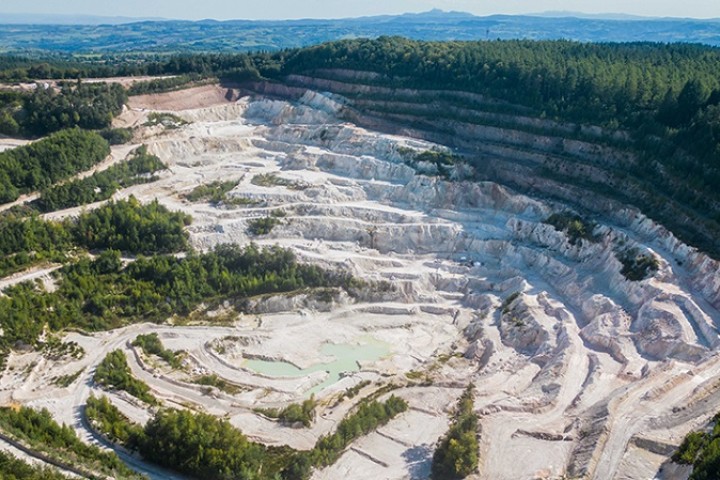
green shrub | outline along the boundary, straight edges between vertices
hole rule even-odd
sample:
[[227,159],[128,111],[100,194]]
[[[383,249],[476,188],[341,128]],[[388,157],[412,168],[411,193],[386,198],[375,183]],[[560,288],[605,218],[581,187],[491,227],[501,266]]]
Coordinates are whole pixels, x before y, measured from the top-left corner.
[[248,221],[248,233],[255,236],[266,235],[272,231],[274,227],[282,223],[279,219],[273,216],[269,216],[267,217],[252,219]]
[[654,275],[657,271],[659,267],[659,261],[651,254],[641,254],[637,249],[633,248],[620,252],[616,252],[616,256],[622,264],[621,273],[625,278],[631,281],[641,281]]

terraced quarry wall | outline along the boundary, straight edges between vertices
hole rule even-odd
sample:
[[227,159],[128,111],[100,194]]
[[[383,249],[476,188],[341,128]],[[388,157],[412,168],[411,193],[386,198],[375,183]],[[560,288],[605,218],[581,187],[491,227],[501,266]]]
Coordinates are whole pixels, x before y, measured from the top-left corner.
[[639,154],[629,133],[592,126],[561,123],[535,116],[526,108],[467,92],[401,89],[382,86],[384,79],[377,74],[344,70],[322,70],[304,75],[290,75],[280,83],[258,83],[246,85],[250,90],[283,98],[300,98],[306,89],[342,95],[341,117],[359,125],[388,132],[400,133],[450,146],[467,156],[481,178],[499,182],[527,192],[573,203],[586,210],[609,216],[626,204],[634,206],[672,231],[686,242],[718,258],[720,250],[715,239],[720,235],[720,225],[717,221],[720,205],[714,192],[699,190],[676,173],[650,167],[654,160]]

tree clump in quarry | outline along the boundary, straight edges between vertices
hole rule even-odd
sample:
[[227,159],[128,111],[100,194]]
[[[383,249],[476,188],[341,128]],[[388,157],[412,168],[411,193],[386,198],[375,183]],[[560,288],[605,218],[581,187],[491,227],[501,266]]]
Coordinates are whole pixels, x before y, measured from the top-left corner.
[[282,409],[272,408],[259,408],[254,411],[271,418],[277,419],[284,424],[293,426],[299,424],[306,428],[310,427],[315,418],[315,409],[317,405],[317,401],[314,396],[300,403],[294,403]]
[[632,248],[622,251],[616,252],[616,257],[622,263],[621,273],[628,281],[641,281],[651,277],[658,271],[659,263],[655,256],[650,253],[640,253],[637,248]]
[[[27,407],[14,408],[0,408],[0,427],[4,433],[8,434],[21,443],[29,447],[63,463],[87,472],[87,478],[98,478],[97,472],[106,477],[133,480],[140,480],[144,477],[130,469],[114,452],[110,452],[93,445],[89,445],[79,439],[73,428],[66,425],[59,425],[52,417],[49,411],[45,409],[37,411]],[[4,466],[0,464],[0,478],[9,478],[2,475]],[[44,479],[53,477],[40,477]]]
[[149,385],[134,377],[127,363],[127,356],[120,350],[115,350],[107,354],[107,355],[97,367],[93,378],[95,382],[104,387],[125,391],[131,395],[151,405],[156,405],[160,402],[150,393]]
[[116,249],[133,254],[173,253],[184,250],[188,247],[188,235],[184,228],[191,222],[191,217],[183,213],[170,211],[156,201],[145,206],[131,196],[130,199],[107,203],[101,207],[62,222],[44,220],[34,211],[27,215],[10,212],[0,215],[0,252],[3,256],[0,260],[0,275],[5,276],[42,261],[64,262],[83,249],[110,250]]
[[277,226],[283,222],[280,219],[274,216],[269,216],[248,220],[248,233],[255,236],[267,235]]
[[90,249],[104,249],[108,248],[126,252],[147,254],[176,252],[186,250],[188,246],[188,233],[183,229],[192,222],[192,217],[184,213],[170,211],[156,200],[148,204],[142,204],[133,197],[125,201],[111,202],[88,213],[80,216],[73,226],[75,237],[80,245]]
[[97,132],[111,145],[120,145],[129,143],[133,137],[133,130],[130,128],[107,128]]
[[693,471],[688,480],[717,480],[720,470],[720,413],[713,418],[713,426],[711,430],[690,432],[672,457],[674,462],[693,466]]
[[221,480],[308,480],[314,468],[323,468],[335,462],[351,442],[385,424],[408,407],[405,401],[392,395],[385,402],[363,401],[356,411],[340,422],[335,433],[320,438],[313,449],[307,452],[296,451],[288,447],[268,447],[249,440],[243,433],[228,422],[208,414],[182,410],[162,409],[143,427],[131,422],[113,405],[106,399],[89,398],[86,413],[90,422],[101,434],[140,454],[145,460],[197,478],[209,478]]
[[0,152],[0,203],[12,202],[22,194],[46,188],[55,183],[64,180],[97,164],[110,154],[109,144],[98,134],[78,129],[71,129],[55,133],[46,138],[27,145]]
[[473,176],[469,166],[464,161],[464,157],[443,149],[435,148],[429,150],[417,151],[409,148],[401,147],[397,151],[404,159],[404,163],[418,172],[427,175],[436,175],[448,180],[459,180],[468,178]]
[[[344,272],[326,270],[314,265],[300,263],[291,251],[276,246],[263,248],[252,244],[243,248],[236,245],[219,245],[212,251],[201,254],[190,254],[182,258],[171,255],[142,256],[125,266],[117,250],[105,250],[95,258],[83,257],[56,270],[57,288],[53,291],[46,291],[34,283],[26,282],[6,288],[0,298],[0,325],[4,332],[0,340],[0,353],[7,353],[18,342],[34,346],[47,326],[50,331],[59,331],[69,327],[77,327],[92,331],[111,329],[141,321],[166,321],[171,315],[188,316],[204,302],[211,305],[230,299],[241,309],[248,297],[273,293],[285,293],[307,289],[341,288],[350,293],[369,286]],[[167,244],[160,238],[146,236],[142,241],[147,245],[160,241],[153,249]],[[0,238],[0,252],[4,243],[11,244],[12,237],[3,234]],[[40,230],[54,223],[36,220]],[[71,245],[70,237],[60,235]],[[52,235],[46,243],[51,245]]]
[[591,242],[597,242],[597,237],[593,235],[595,225],[582,217],[571,212],[563,212],[559,213],[554,213],[547,218],[544,222],[555,227],[556,231],[561,231],[567,235],[570,244],[577,245],[583,240]]
[[92,176],[54,185],[42,190],[40,198],[30,203],[30,207],[34,208],[43,213],[84,205],[109,199],[119,190],[135,185],[153,182],[159,180],[155,173],[168,167],[156,156],[148,153],[146,146],[141,146],[133,152],[129,160],[120,163],[100,172],[96,172]]
[[125,90],[120,84],[92,83],[83,83],[79,82],[64,82],[57,88],[40,85],[31,93],[8,92],[0,95],[0,134],[15,136],[38,137],[61,130],[77,127],[84,129],[105,129],[110,127],[113,118],[121,113],[128,98]]
[[261,203],[259,200],[237,195],[233,196],[228,195],[229,192],[239,185],[239,181],[228,181],[224,182],[217,181],[197,186],[190,192],[182,197],[191,202],[207,202],[215,206],[221,205],[228,206],[249,206]]
[[176,352],[165,348],[162,343],[157,333],[149,333],[151,334],[138,335],[131,345],[141,348],[146,355],[156,355],[167,363],[173,368],[178,369],[182,367],[183,352]]
[[238,185],[238,181],[228,181],[224,182],[218,181],[197,186],[189,193],[184,195],[184,198],[191,202],[207,202],[216,204],[227,200],[227,193],[233,189]]
[[15,457],[9,453],[0,451],[0,478],[11,480],[68,480],[69,478],[51,467],[47,467],[32,465]]
[[432,480],[452,480],[464,478],[477,471],[479,465],[478,422],[477,416],[474,412],[473,389],[471,384],[459,399],[450,429],[438,442],[432,461]]
[[85,413],[86,417],[94,429],[100,432],[112,442],[127,446],[132,449],[137,448],[136,442],[141,438],[142,431],[140,426],[131,422],[105,396],[98,398],[91,394],[87,401],[85,408]]

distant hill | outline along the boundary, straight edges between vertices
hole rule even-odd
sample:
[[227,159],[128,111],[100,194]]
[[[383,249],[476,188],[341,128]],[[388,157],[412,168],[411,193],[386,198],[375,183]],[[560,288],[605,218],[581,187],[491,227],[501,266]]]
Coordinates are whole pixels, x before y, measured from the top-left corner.
[[134,17],[112,16],[76,15],[42,14],[23,14],[1,13],[0,24],[25,25],[114,25],[132,23],[143,21],[163,21],[167,19],[153,17],[142,18]]
[[0,51],[19,52],[39,51],[73,53],[213,51],[218,53],[256,50],[275,50],[292,47],[299,47],[346,38],[394,35],[423,40],[548,39],[567,39],[588,42],[689,42],[720,46],[720,19],[706,20],[661,18],[590,16],[579,18],[576,14],[561,12],[522,16],[500,15],[481,17],[462,12],[447,12],[433,10],[425,13],[329,20],[309,19],[280,21],[231,20],[227,21],[206,20],[200,21],[154,20],[125,22],[126,18],[68,17],[51,25],[44,22],[56,17],[36,17],[32,24],[25,24],[3,14],[0,23]]

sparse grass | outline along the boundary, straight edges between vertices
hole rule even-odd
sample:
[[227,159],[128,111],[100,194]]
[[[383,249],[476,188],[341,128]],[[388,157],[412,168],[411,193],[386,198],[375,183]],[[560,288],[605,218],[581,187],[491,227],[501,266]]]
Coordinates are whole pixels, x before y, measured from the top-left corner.
[[446,363],[452,358],[463,358],[463,354],[458,352],[454,352],[456,353],[448,354],[442,354],[438,355],[437,361],[441,364],[445,364]]
[[424,386],[432,385],[433,381],[432,377],[429,372],[426,372],[414,370],[406,373],[405,375],[409,381],[413,382],[414,384],[418,384]]
[[364,387],[369,386],[372,382],[368,380],[365,380],[352,387],[347,388],[340,397],[338,401],[342,401],[346,397],[351,399],[355,397]]
[[76,372],[72,374],[64,375],[54,378],[52,382],[56,386],[64,388],[68,387],[76,381],[82,373],[83,369],[81,369]]
[[226,202],[228,198],[226,194],[238,185],[238,181],[228,181],[224,182],[217,181],[204,185],[200,185],[195,188],[189,193],[183,196],[190,202],[208,202],[216,204],[222,202]]
[[511,294],[507,297],[505,299],[502,303],[500,308],[502,313],[502,314],[506,314],[510,312],[510,305],[520,296],[521,292],[518,291]]
[[82,359],[85,354],[85,350],[74,341],[68,342],[62,342],[55,337],[50,336],[42,346],[43,356],[50,360],[56,361],[66,357],[70,357],[76,359]]
[[272,173],[265,174],[259,174],[254,176],[251,180],[252,185],[267,187],[280,186],[295,190],[303,190],[309,187],[306,185],[286,179]]
[[250,198],[246,197],[236,196],[228,197],[226,196],[222,202],[225,206],[251,206],[260,204],[261,202],[255,199]]
[[211,374],[209,375],[203,375],[192,380],[192,383],[205,386],[214,387],[228,394],[233,395],[241,392],[243,389],[238,386],[228,382],[215,374]]
[[166,128],[173,129],[179,128],[181,126],[189,124],[189,123],[177,115],[171,113],[161,112],[151,112],[148,116],[148,121],[143,125],[148,126],[162,125]]

